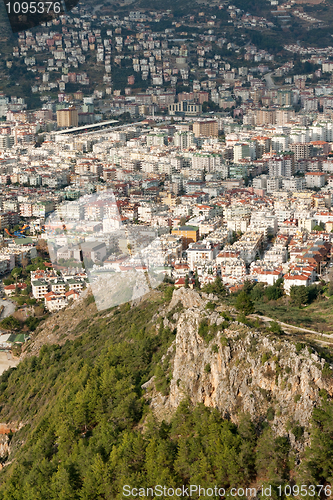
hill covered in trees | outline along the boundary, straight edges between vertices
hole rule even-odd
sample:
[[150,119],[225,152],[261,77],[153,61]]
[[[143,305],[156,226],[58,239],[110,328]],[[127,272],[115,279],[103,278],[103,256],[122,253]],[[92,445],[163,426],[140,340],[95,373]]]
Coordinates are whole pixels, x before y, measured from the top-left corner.
[[[173,287],[164,285],[133,308],[128,304],[100,312],[96,310],[91,296],[71,310],[74,317],[83,307],[89,312],[77,323],[67,340],[68,323],[62,323],[60,312],[54,330],[54,344],[42,346],[36,356],[26,349],[26,355],[17,368],[5,372],[0,379],[0,422],[6,423],[12,430],[6,437],[8,454],[3,453],[1,459],[4,466],[0,474],[0,500],[123,499],[123,486],[148,488],[159,484],[175,488],[197,483],[206,488],[216,485],[226,489],[251,486],[260,489],[263,483],[272,484],[272,497],[280,498],[277,487],[287,484],[328,484],[332,479],[332,377],[330,365],[304,346],[299,348],[291,341],[257,326],[252,327],[235,318],[235,311],[220,299],[189,290],[173,291]],[[229,383],[235,400],[223,402],[217,391],[224,380],[237,379],[236,368],[249,389],[246,397],[242,386]],[[295,409],[287,423],[276,425],[282,418],[278,390],[291,396]],[[316,404],[308,408],[307,423],[295,419],[297,409],[311,392]],[[316,378],[309,376],[306,387],[297,377],[295,363],[308,369]],[[245,398],[254,399],[256,414],[245,411]],[[36,338],[44,333],[39,327],[32,341],[36,347]],[[207,397],[199,398],[199,384]],[[42,328],[50,328],[51,317]]]

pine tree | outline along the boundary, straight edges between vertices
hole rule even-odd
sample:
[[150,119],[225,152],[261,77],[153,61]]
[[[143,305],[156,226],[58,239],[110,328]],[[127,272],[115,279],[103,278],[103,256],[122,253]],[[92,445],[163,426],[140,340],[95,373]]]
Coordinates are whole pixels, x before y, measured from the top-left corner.
[[236,309],[246,315],[246,316],[253,313],[254,311],[254,304],[251,299],[249,295],[244,291],[242,290],[237,297],[236,304]]

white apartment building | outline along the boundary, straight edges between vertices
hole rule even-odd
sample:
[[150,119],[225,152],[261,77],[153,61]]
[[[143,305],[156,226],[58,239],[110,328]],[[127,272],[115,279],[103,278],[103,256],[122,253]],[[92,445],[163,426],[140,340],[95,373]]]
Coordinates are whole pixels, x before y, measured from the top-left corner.
[[61,217],[65,220],[82,220],[84,216],[84,206],[76,202],[71,202],[73,203],[64,203],[60,205],[56,208],[56,213],[58,218],[62,218]]
[[33,297],[37,299],[38,300],[42,299],[47,294],[49,290],[49,286],[47,282],[44,280],[37,280],[31,282],[32,286],[32,291]]
[[294,217],[294,213],[293,210],[289,209],[278,209],[276,210],[275,211],[275,215],[277,219],[278,225],[282,223],[286,220],[289,220],[293,218]]
[[290,296],[290,290],[292,286],[304,286],[306,287],[310,285],[310,280],[309,276],[300,274],[294,275],[290,274],[286,274],[285,276],[284,274],[284,290],[288,296],[289,294]]
[[250,276],[259,282],[265,283],[268,285],[272,286],[278,279],[282,277],[282,273],[280,268],[274,265],[274,263],[267,262],[261,261],[255,261],[250,266]]
[[0,99],[0,115],[1,117],[5,117],[7,113],[8,109],[9,98],[4,96],[1,96]]
[[305,175],[306,182],[306,186],[310,188],[314,188],[315,187],[320,188],[324,186],[326,182],[327,176],[324,172],[306,172]]
[[60,294],[64,294],[66,290],[66,282],[60,279],[55,279],[50,282],[50,287],[52,292]]
[[278,153],[281,152],[288,151],[289,142],[289,138],[287,135],[279,136],[277,135],[272,137],[271,141],[272,149]]
[[314,217],[320,225],[321,221],[322,222],[325,224],[328,222],[333,222],[333,214],[332,212],[322,211],[324,212],[319,211],[314,214]]
[[267,178],[267,193],[272,193],[281,189],[282,185],[282,178],[280,177],[274,177],[270,178]]
[[268,163],[269,171],[269,177],[290,177],[293,175],[294,171],[293,158],[285,156],[285,157],[281,156],[279,157],[274,157],[270,159]]
[[227,247],[216,256],[216,262],[220,267],[222,279],[223,283],[230,283],[241,280],[244,280],[246,275],[246,266],[244,260],[240,256],[240,252],[235,252],[230,249],[233,247]]
[[147,222],[151,221],[152,218],[155,213],[157,208],[156,205],[150,204],[141,204],[138,208],[138,217],[140,221]]
[[189,247],[186,251],[187,256],[187,260],[190,270],[194,270],[197,264],[204,264],[212,261],[215,259],[218,249],[218,245],[215,245],[208,241],[203,240],[202,242],[190,243]]
[[333,173],[333,159],[328,159],[322,162],[322,168],[323,172],[329,173]]
[[333,62],[328,60],[322,62],[322,71],[325,73],[332,73],[333,71]]
[[161,134],[153,133],[146,136],[146,138],[147,146],[151,147],[152,146],[159,146],[161,147],[167,144],[167,137],[165,134]]
[[250,215],[246,215],[248,216],[244,216],[234,217],[230,219],[227,219],[227,229],[234,232],[242,232],[242,233],[246,232],[246,231],[250,224]]
[[267,189],[267,175],[264,174],[264,175],[259,176],[254,178],[252,182],[252,185],[254,189]]
[[248,143],[236,143],[233,147],[233,159],[234,163],[239,163],[241,159],[247,158],[251,160],[255,160],[256,158],[256,147],[255,143],[252,141]]
[[303,219],[298,219],[298,225],[300,229],[304,229],[309,232],[311,232],[318,222],[317,219],[311,218],[307,218]]
[[73,279],[68,279],[67,281],[66,279],[66,284],[68,287],[70,292],[72,290],[80,292],[82,291],[85,285],[85,282],[81,280]]
[[196,153],[191,157],[192,168],[196,170],[205,170],[208,172],[214,172],[219,169],[220,166],[223,162],[221,156],[216,154],[202,153]]
[[266,252],[263,259],[265,263],[282,264],[287,262],[288,258],[288,252],[286,247],[279,245],[274,245],[271,249]]
[[44,299],[45,303],[45,307],[51,312],[55,312],[60,310],[67,306],[68,303],[65,297],[62,295],[55,294],[54,292],[50,292],[46,294],[45,293]]
[[306,185],[306,181],[304,178],[300,177],[290,177],[288,178],[283,178],[282,181],[282,189],[288,191],[301,191],[305,189]]
[[194,144],[194,136],[193,132],[189,131],[179,131],[175,133],[173,137],[173,141],[175,146],[180,148],[181,149],[187,149],[193,146]]
[[297,128],[293,128],[289,136],[289,139],[290,143],[306,143],[310,142],[310,132],[308,128],[304,127],[301,127]]
[[259,232],[248,230],[241,238],[239,241],[235,242],[232,246],[232,251],[239,252],[240,256],[245,262],[245,263],[249,264],[254,261],[259,254],[262,244],[264,240],[264,232]]
[[269,235],[276,235],[278,230],[278,224],[277,217],[269,212],[254,212],[251,217],[250,224],[248,230],[259,232],[263,232],[266,238]]

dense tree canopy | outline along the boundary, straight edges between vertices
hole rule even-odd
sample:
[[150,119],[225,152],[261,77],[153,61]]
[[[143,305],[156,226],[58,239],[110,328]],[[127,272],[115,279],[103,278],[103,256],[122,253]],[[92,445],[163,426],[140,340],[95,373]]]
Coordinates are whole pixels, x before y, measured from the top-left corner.
[[[173,287],[167,286],[164,298],[130,308],[128,304],[95,314],[91,319],[81,321],[76,329],[77,339],[63,345],[43,346],[39,355],[25,359],[16,369],[7,370],[0,378],[0,417],[2,422],[22,422],[23,426],[10,436],[12,452],[11,461],[0,473],[0,499],[5,500],[80,500],[121,499],[124,485],[147,488],[159,484],[175,487],[197,483],[205,488],[218,485],[228,490],[232,487],[246,487],[258,479],[271,483],[276,494],[277,486],[299,477],[287,433],[277,438],[270,426],[275,411],[270,407],[264,421],[253,423],[248,415],[240,415],[238,426],[223,418],[217,410],[200,405],[194,406],[185,398],[169,422],[156,421],[150,409],[141,385],[154,375],[163,390],[167,388],[166,364],[161,359],[174,339],[176,332],[160,323],[158,330],[151,320],[163,300],[170,300]],[[332,404],[324,401],[324,406],[315,410],[313,418],[313,442],[302,463],[302,474],[308,474],[307,480],[320,481],[329,480],[332,476]],[[247,312],[252,308],[250,296],[244,291],[239,294],[241,307]],[[299,440],[303,434],[295,429]],[[86,299],[87,308],[91,301]]]

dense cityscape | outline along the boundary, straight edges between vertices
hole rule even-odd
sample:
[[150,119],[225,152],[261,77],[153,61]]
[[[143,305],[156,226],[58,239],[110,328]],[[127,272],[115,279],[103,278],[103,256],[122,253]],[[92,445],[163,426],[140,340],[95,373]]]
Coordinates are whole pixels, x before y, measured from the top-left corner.
[[11,33],[5,11],[0,9],[0,500],[110,500],[124,498],[211,498],[223,500],[231,496],[249,500],[332,499],[333,335],[333,46],[332,37],[333,9],[329,0],[200,0],[117,2],[113,0],[97,4],[85,2],[20,33]]

